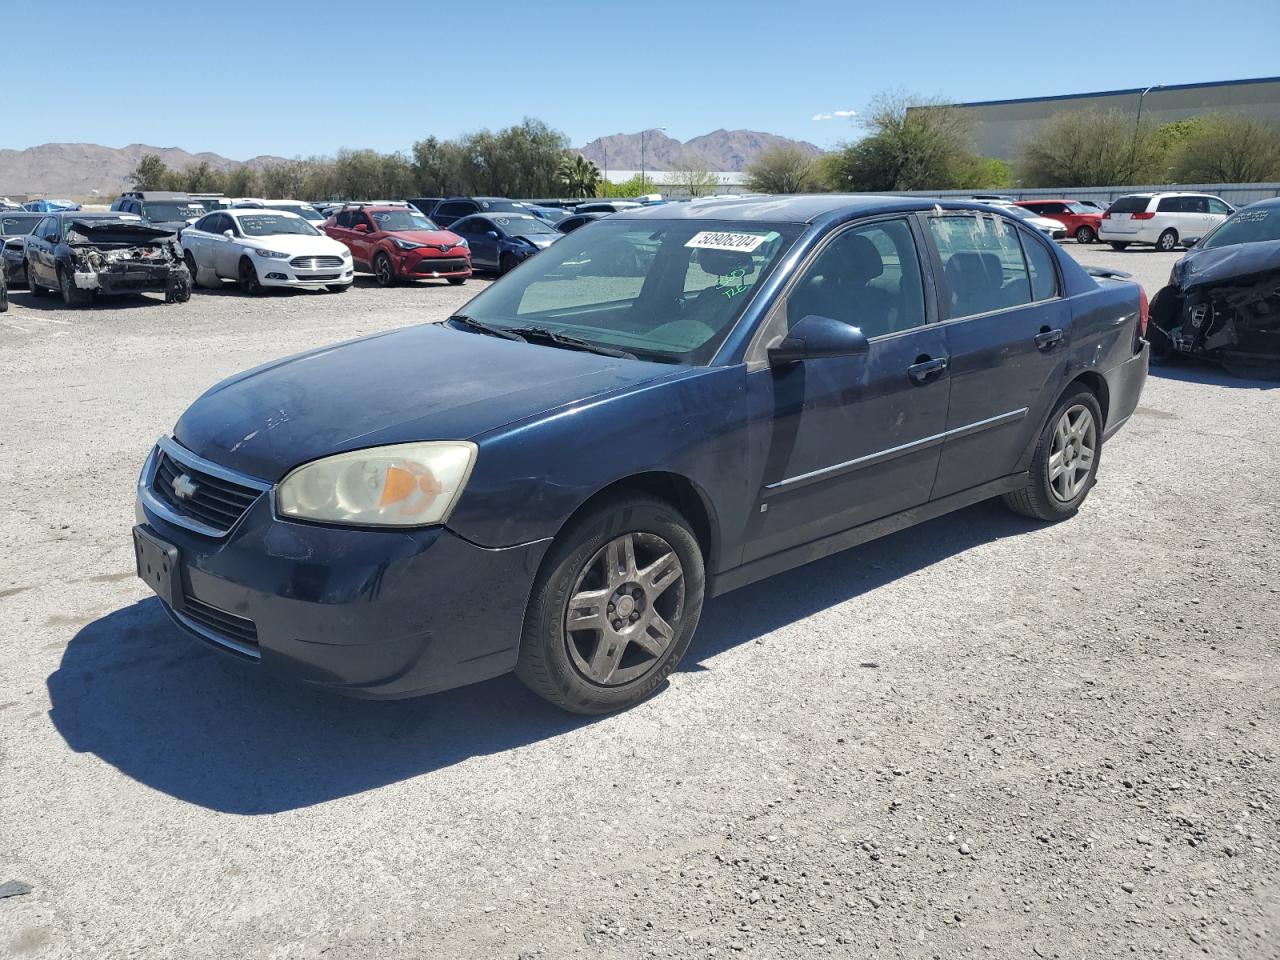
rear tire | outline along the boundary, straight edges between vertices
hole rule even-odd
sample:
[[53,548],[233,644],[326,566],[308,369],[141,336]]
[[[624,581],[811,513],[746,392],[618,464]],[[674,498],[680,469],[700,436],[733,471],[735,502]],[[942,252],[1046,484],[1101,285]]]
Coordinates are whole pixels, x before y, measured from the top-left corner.
[[31,294],[36,297],[45,297],[49,291],[45,288],[39,285],[34,279],[30,263],[28,261],[25,265],[25,272],[27,279],[28,288]]
[[8,297],[7,286],[0,285],[0,313],[6,312],[8,309]]
[[570,712],[599,715],[633,706],[651,695],[678,666],[696,629],[703,602],[705,578],[701,548],[684,517],[667,502],[646,496],[622,496],[608,499],[570,524],[555,541],[534,583],[526,615],[516,671],[522,682],[544,699]]
[[1014,512],[1043,521],[1055,521],[1069,518],[1076,513],[1096,481],[1102,447],[1103,419],[1100,406],[1094,393],[1086,387],[1077,385],[1058,402],[1043,427],[1032,458],[1027,486],[1003,495],[1004,503]]
[[1172,252],[1176,247],[1178,243],[1178,235],[1176,231],[1172,229],[1165,229],[1159,236],[1155,245],[1156,249],[1162,252]]
[[197,280],[198,274],[198,268],[193,254],[189,251],[184,253],[184,260],[191,278],[191,285],[192,289],[198,286]]
[[1075,232],[1074,236],[1078,244],[1090,244],[1096,241],[1096,234],[1090,226],[1086,225],[1081,225]]
[[1112,241],[1108,243],[1115,251],[1124,251],[1130,244],[1127,242],[1120,242]]

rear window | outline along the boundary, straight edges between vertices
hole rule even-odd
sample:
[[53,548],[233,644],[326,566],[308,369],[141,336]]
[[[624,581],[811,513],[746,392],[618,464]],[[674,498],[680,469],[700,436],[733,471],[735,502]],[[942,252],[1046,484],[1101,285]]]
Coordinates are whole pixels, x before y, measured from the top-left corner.
[[1112,213],[1125,213],[1130,214],[1135,213],[1146,212],[1148,206],[1151,198],[1147,197],[1134,196],[1132,197],[1121,197],[1114,202],[1108,210]]

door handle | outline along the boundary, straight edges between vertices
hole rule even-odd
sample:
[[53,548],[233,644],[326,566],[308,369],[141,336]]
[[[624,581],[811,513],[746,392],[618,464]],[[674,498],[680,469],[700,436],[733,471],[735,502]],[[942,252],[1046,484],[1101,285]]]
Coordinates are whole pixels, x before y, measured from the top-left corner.
[[915,382],[923,384],[927,382],[936,375],[941,374],[948,367],[948,361],[946,357],[932,358],[921,356],[915,363],[908,367],[907,373]]
[[1037,348],[1043,351],[1047,351],[1051,349],[1063,339],[1063,330],[1059,329],[1053,329],[1043,328],[1034,338]]

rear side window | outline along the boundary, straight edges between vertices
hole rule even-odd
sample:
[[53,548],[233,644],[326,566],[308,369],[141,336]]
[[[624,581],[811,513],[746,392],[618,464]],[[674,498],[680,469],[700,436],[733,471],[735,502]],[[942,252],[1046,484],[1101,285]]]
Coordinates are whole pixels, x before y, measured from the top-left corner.
[[1160,199],[1157,206],[1157,212],[1165,213],[1180,212],[1190,212],[1191,209],[1187,202],[1188,198],[1178,197],[1166,197]]
[[1057,276],[1052,254],[1045,245],[1025,231],[1021,231],[1020,235],[1029,270],[1033,301],[1039,301],[1051,299],[1058,295]]
[[1148,206],[1151,198],[1147,197],[1133,196],[1128,197],[1121,197],[1114,202],[1108,210],[1112,213],[1129,213],[1127,214],[1146,212]]
[[969,316],[1010,308],[1030,302],[1031,286],[1016,226],[999,216],[979,213],[971,216],[932,217],[929,222],[942,264],[950,319]]

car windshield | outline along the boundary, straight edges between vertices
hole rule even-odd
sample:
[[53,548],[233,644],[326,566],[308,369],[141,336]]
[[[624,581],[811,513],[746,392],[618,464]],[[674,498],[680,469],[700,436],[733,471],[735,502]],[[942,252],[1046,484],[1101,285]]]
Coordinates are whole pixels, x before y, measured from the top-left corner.
[[754,294],[804,229],[801,224],[698,220],[627,220],[605,219],[571,233],[480,294],[465,307],[467,317],[491,326],[509,328],[535,327],[634,354],[639,358],[684,364],[704,364],[714,356]]
[[431,231],[439,229],[436,224],[427,217],[415,211],[404,209],[372,211],[370,215],[379,229],[386,232],[409,231]]
[[0,235],[9,236],[25,235],[31,233],[34,228],[40,221],[42,217],[30,217],[2,216],[0,220]]
[[142,206],[147,219],[156,222],[164,222],[183,221],[204,215],[206,211],[200,204],[184,202],[147,202]]
[[319,233],[305,220],[296,216],[264,213],[260,214],[242,215],[236,219],[244,235],[255,237],[292,234],[309,235],[315,236]]
[[493,221],[508,233],[515,236],[550,235],[559,236],[559,232],[544,221],[531,215],[522,215],[520,216],[502,216],[492,217]]
[[995,204],[998,209],[1015,217],[1024,220],[1041,218],[1041,215],[1034,212],[1028,209],[1012,205]]
[[562,220],[568,216],[568,211],[561,208],[539,208],[537,214],[539,217],[552,223],[556,223]]
[[494,200],[482,200],[476,201],[484,212],[523,212],[527,207],[523,204],[515,201],[500,199]]
[[1076,202],[1072,201],[1065,204],[1069,212],[1076,214],[1094,214],[1098,212],[1097,208],[1085,204],[1080,202]]
[[1201,248],[1215,248],[1250,242],[1260,242],[1280,240],[1280,207],[1269,206],[1256,209],[1243,209],[1225,221],[1201,243]]

